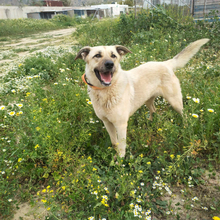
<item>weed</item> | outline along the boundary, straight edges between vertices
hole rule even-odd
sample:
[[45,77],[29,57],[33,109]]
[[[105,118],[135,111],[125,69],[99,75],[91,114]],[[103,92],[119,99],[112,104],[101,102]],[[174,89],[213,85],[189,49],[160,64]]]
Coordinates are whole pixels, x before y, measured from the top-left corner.
[[[134,52],[124,58],[121,64],[124,69],[129,69],[148,61],[170,59],[193,40],[203,37],[210,37],[211,41],[184,69],[178,70],[176,74],[180,80],[183,94],[184,110],[183,117],[178,116],[161,96],[155,100],[157,111],[152,122],[147,120],[149,112],[146,106],[141,107],[129,120],[128,131],[128,144],[125,158],[117,158],[117,164],[114,160],[116,151],[112,148],[108,134],[102,124],[93,111],[92,104],[87,95],[86,87],[80,80],[84,70],[84,64],[82,60],[73,61],[79,47],[75,46],[66,49],[59,47],[48,47],[43,52],[32,55],[6,68],[4,77],[1,77],[0,97],[0,182],[0,215],[2,220],[11,215],[12,208],[23,201],[31,200],[44,205],[48,211],[47,219],[124,219],[129,220],[141,218],[148,219],[179,219],[218,218],[220,205],[219,176],[220,143],[219,122],[220,117],[219,106],[219,54],[218,35],[213,36],[219,24],[217,20],[212,28],[206,23],[185,23],[175,22],[161,9],[139,13],[136,21],[133,14],[123,15],[119,19],[90,22],[78,27],[77,35],[80,45],[125,44]],[[70,22],[64,16],[55,18],[60,22]],[[26,20],[17,21],[24,24]]]

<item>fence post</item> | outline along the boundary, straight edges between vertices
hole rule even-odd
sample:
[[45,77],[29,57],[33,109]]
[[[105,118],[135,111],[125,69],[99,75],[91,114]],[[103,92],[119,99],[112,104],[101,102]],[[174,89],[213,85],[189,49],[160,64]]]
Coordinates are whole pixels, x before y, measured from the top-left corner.
[[135,6],[135,20],[137,17],[137,2],[138,1],[134,0]]
[[191,0],[191,15],[194,16],[194,7],[195,5],[194,0]]

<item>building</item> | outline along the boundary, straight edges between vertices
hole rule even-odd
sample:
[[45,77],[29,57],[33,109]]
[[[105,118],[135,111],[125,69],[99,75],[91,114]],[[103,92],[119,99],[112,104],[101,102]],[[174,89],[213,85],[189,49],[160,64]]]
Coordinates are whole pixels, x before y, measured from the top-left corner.
[[[86,16],[91,16],[99,18],[108,17],[114,17],[119,15],[122,13],[127,13],[128,11],[128,6],[126,5],[119,5],[117,3],[113,4],[105,4],[89,6],[81,7],[75,7],[47,6],[26,6],[22,7],[16,6],[0,6],[0,19],[13,19],[24,18],[45,19],[50,19],[57,14],[63,14],[73,16],[73,15],[82,17],[83,18],[88,17]],[[43,1],[49,3],[52,1]]]
[[40,7],[28,6],[24,7],[12,6],[0,6],[0,19],[9,19],[28,18],[32,18],[39,19],[44,18],[49,19],[53,17],[54,15],[62,13],[63,14],[67,14],[73,9],[68,7]]
[[118,16],[123,13],[128,13],[128,5],[121,5],[117,4],[117,2],[113,3],[115,4],[106,4],[96,5],[92,5],[91,8],[96,9],[96,13],[98,16],[99,17],[113,17]]

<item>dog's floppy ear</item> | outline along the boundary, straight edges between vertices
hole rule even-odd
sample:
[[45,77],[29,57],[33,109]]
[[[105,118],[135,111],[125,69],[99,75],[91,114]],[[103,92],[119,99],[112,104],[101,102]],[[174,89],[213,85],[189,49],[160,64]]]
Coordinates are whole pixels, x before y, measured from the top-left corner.
[[123,56],[121,55],[124,55],[128,53],[132,53],[129,49],[125,47],[120,45],[117,45],[115,46],[117,51],[119,54],[119,55]]
[[88,46],[84,47],[77,53],[77,54],[75,58],[75,60],[80,59],[81,59],[85,60],[86,56],[89,54],[91,48]]

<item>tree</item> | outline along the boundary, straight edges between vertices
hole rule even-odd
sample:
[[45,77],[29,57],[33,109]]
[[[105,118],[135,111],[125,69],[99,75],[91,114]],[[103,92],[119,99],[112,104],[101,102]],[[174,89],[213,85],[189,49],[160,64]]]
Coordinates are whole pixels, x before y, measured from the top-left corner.
[[60,0],[62,1],[64,6],[70,6],[71,4],[71,0]]
[[[126,5],[131,6],[135,5],[133,3],[133,0],[125,0],[124,3]],[[119,4],[122,4],[122,1],[120,1]]]

